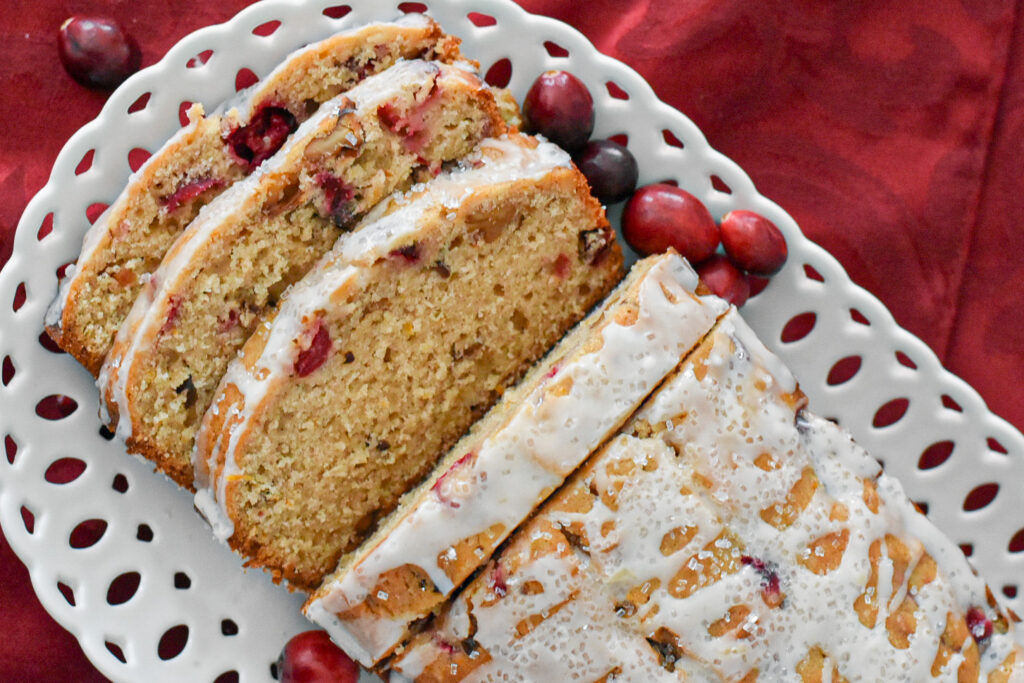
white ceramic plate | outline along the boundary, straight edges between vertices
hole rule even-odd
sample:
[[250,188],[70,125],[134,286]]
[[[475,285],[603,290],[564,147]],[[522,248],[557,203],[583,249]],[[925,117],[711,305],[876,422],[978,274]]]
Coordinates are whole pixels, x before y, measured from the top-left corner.
[[[0,359],[13,377],[0,390],[0,429],[9,457],[0,459],[0,520],[9,542],[29,568],[34,587],[47,611],[77,636],[87,656],[114,680],[212,681],[232,671],[243,681],[270,681],[270,665],[289,636],[309,627],[297,611],[303,598],[274,585],[259,571],[242,572],[239,559],[214,541],[185,493],[99,434],[97,394],[89,375],[68,356],[51,354],[39,342],[44,312],[56,290],[58,266],[75,259],[95,204],[110,204],[127,181],[131,149],[155,150],[178,128],[181,102],[201,101],[209,110],[234,93],[235,74],[245,67],[263,76],[290,51],[348,26],[396,17],[406,5],[371,0],[349,1],[347,14],[330,0],[267,0],[246,9],[228,23],[200,30],[182,40],[156,65],[135,75],[112,96],[99,117],[75,134],[57,158],[49,183],[31,202],[19,224],[13,256],[0,275]],[[484,71],[503,58],[512,61],[511,89],[520,100],[536,75],[550,67],[571,70],[589,86],[597,105],[596,138],[624,134],[641,167],[641,183],[673,179],[703,200],[717,218],[735,207],[759,211],[784,231],[791,252],[787,267],[742,312],[764,341],[793,368],[817,413],[837,418],[900,479],[913,499],[928,503],[930,518],[958,543],[972,545],[974,563],[1007,605],[1024,614],[1024,552],[1010,553],[1011,537],[1024,544],[1024,436],[990,413],[974,390],[943,370],[931,350],[898,326],[877,299],[853,285],[834,259],[803,237],[791,217],[757,192],[741,168],[710,148],[693,122],[658,100],[640,76],[623,64],[602,55],[577,31],[559,22],[529,14],[507,0],[432,0],[423,3],[448,31],[463,37],[465,54],[480,61]],[[36,415],[36,404],[53,394],[71,397],[79,408],[65,419],[50,422]],[[85,520],[103,520],[108,526],[99,541],[85,549],[70,547],[71,531]],[[47,467],[61,458],[78,458],[86,468],[74,481],[57,485],[46,480]],[[189,629],[185,649],[165,660],[158,655],[161,638],[174,627]],[[962,504],[973,490],[988,483],[1002,487],[988,506],[966,513]],[[792,318],[813,312],[814,330],[799,340],[783,343],[783,330]],[[878,408],[894,400],[907,402],[901,419],[883,428],[872,424]],[[131,599],[114,606],[106,598],[112,581],[139,583]],[[926,471],[917,468],[921,454],[932,445],[951,456],[940,466]],[[828,384],[831,369],[843,358],[845,370],[858,364],[860,368],[848,382]],[[281,22],[268,37],[252,32],[269,22]],[[629,99],[613,97],[605,84],[613,81]],[[568,51],[568,57],[551,56],[548,41]],[[90,150],[95,150],[88,170],[76,169]],[[731,191],[714,190],[711,177],[716,175]],[[206,64],[192,57],[212,50]],[[667,130],[683,145],[668,144]]]

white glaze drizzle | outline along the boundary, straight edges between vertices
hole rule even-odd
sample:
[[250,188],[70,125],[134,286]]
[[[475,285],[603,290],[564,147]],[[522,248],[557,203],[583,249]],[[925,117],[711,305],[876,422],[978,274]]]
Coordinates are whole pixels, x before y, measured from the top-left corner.
[[[735,680],[757,667],[760,680],[795,680],[797,665],[815,645],[827,654],[825,677],[834,665],[849,681],[928,681],[948,612],[961,616],[971,607],[982,607],[991,619],[983,581],[974,575],[960,550],[914,509],[897,482],[881,473],[878,465],[835,424],[804,412],[797,425],[790,393],[795,387],[789,372],[762,347],[739,316],[730,315],[714,333],[714,347],[702,366],[708,373],[699,380],[690,364],[666,383],[634,417],[657,427],[650,438],[619,436],[588,465],[588,481],[600,491],[620,486],[614,510],[597,497],[588,513],[559,512],[554,504],[541,511],[538,521],[584,525],[592,576],[585,592],[608,595],[607,612],[640,582],[661,582],[644,605],[619,621],[643,638],[664,626],[679,636],[679,644],[688,654],[714,670],[717,680]],[[665,587],[724,527],[744,544],[734,552],[767,562],[777,575],[785,600],[781,608],[769,608],[761,597],[764,577],[749,563],[682,599],[671,596]],[[869,579],[868,546],[888,533],[900,538],[914,556],[901,584],[892,592],[893,565],[883,541],[876,596],[879,612],[873,629],[862,625],[853,606]],[[925,551],[937,561],[938,576],[915,593],[917,625],[905,650],[890,645],[885,617],[906,598],[906,580]],[[806,509],[784,530],[767,525],[759,511],[782,499],[803,468],[812,467],[821,483]],[[517,619],[475,608],[476,640],[487,651],[509,647],[528,649],[532,645],[514,638]],[[446,615],[433,632],[439,637],[419,639],[395,664],[404,675],[414,676],[442,653],[437,643],[464,637]],[[845,528],[850,539],[838,567],[819,577],[799,563],[811,541]],[[1011,681],[1024,680],[1024,650],[1015,644],[1012,626],[1009,633],[992,635],[980,659],[983,678],[1015,650],[1017,658]],[[714,638],[706,630],[736,604],[751,609],[743,623],[751,636],[742,639],[731,632]],[[665,557],[659,546],[667,530],[686,524],[699,530],[683,547]],[[876,478],[881,503],[877,514],[871,512],[863,498],[864,480]],[[768,474],[753,463],[756,457],[767,452],[777,456],[782,467]],[[938,680],[955,680],[962,657],[954,656],[941,669]],[[630,459],[639,466],[628,476],[610,476],[611,464]],[[487,586],[478,578],[452,604],[481,595]],[[516,673],[499,667],[482,677],[475,671],[465,680],[489,680]],[[846,507],[848,520],[829,519],[836,501]],[[710,489],[695,485],[694,474],[711,483]],[[659,465],[650,472],[642,468],[653,458]],[[529,659],[542,646],[516,656]],[[681,496],[682,485],[695,492]]]
[[[455,209],[477,189],[499,183],[528,179],[540,180],[557,168],[566,168],[572,165],[568,155],[550,143],[542,142],[531,148],[529,138],[504,136],[483,141],[476,150],[454,168],[404,193],[397,193],[386,199],[365,217],[351,232],[343,234],[331,250],[283,298],[273,323],[263,322],[269,330],[265,347],[250,373],[239,360],[233,361],[222,380],[218,396],[228,384],[236,385],[244,398],[244,405],[233,415],[231,431],[223,452],[218,448],[197,448],[194,457],[197,490],[196,505],[204,516],[214,524],[217,537],[225,541],[233,532],[233,525],[225,509],[227,482],[243,473],[235,457],[240,438],[250,426],[256,408],[275,384],[291,377],[298,347],[296,343],[305,329],[304,321],[329,301],[333,292],[349,284],[356,285],[372,271],[377,258],[405,244],[423,230],[420,221],[430,207],[444,206]],[[201,430],[196,445],[215,436]],[[389,214],[392,210],[403,218],[400,224]],[[351,242],[358,242],[362,250],[349,249]],[[380,220],[386,221],[387,229],[376,227]],[[216,397],[210,410],[218,410]],[[217,466],[222,458],[223,466],[218,475]],[[373,235],[373,239],[366,239],[363,234]]]
[[[618,427],[727,309],[725,302],[715,297],[698,298],[692,293],[698,284],[696,274],[680,256],[664,254],[635,285],[638,318],[630,325],[616,323],[617,305],[603,311],[608,324],[592,332],[603,341],[598,351],[556,349],[553,356],[569,355],[557,364],[557,374],[542,381],[523,398],[507,420],[484,438],[473,458],[451,473],[458,485],[448,484],[444,501],[430,487],[421,487],[400,520],[378,544],[360,549],[346,571],[330,580],[306,609],[307,615],[353,651],[371,655],[362,662],[369,665],[381,658],[407,634],[409,624],[427,614],[411,614],[392,617],[368,615],[343,622],[334,617],[363,601],[385,571],[408,563],[422,568],[445,596],[455,588],[437,559],[444,553],[453,554],[457,543],[500,524],[508,535],[550,491],[557,487],[611,431]],[[551,392],[550,387],[571,381],[571,388],[564,396]],[[478,567],[487,561],[486,557],[459,558]]]
[[231,120],[231,125],[246,125],[254,113],[254,109],[263,102],[264,98],[283,84],[307,54],[319,52],[331,48],[333,43],[350,40],[359,34],[369,34],[375,30],[384,30],[390,28],[426,29],[435,24],[434,20],[422,14],[410,13],[402,16],[391,22],[374,22],[338,33],[324,40],[298,49],[286,56],[284,60],[267,75],[256,83],[238,92],[216,108],[213,115],[226,117]]
[[202,264],[196,262],[196,254],[215,239],[221,228],[235,220],[241,211],[258,206],[264,196],[260,190],[265,181],[278,183],[283,178],[297,177],[304,167],[304,152],[307,146],[319,136],[332,130],[341,112],[351,105],[357,117],[374,116],[378,106],[390,98],[430,86],[438,76],[462,79],[467,75],[460,69],[422,60],[400,61],[385,72],[369,77],[353,88],[322,105],[312,117],[303,123],[281,148],[249,176],[235,183],[203,208],[168,251],[163,261],[143,288],[116,337],[113,348],[102,367],[96,383],[107,404],[118,407],[117,435],[126,440],[132,433],[131,405],[126,394],[131,375],[131,366],[140,349],[148,348],[164,323],[171,293]]
[[[321,51],[334,43],[347,41],[359,34],[391,28],[406,29],[425,29],[435,24],[434,20],[422,14],[410,13],[388,23],[377,22],[344,31],[290,53],[268,76],[248,88],[240,91],[217,107],[210,118],[230,113],[231,125],[246,125],[257,107],[266,95],[281,85],[306,54]],[[97,219],[85,234],[77,263],[84,263],[90,260],[94,252],[103,242],[104,237],[111,234],[116,227],[108,224],[112,214],[121,210],[133,193],[142,189],[138,181],[149,165],[163,162],[181,143],[194,134],[204,114],[202,105],[195,103],[189,111],[189,123],[178,131],[154,154],[147,158],[140,168],[129,176],[125,188],[114,202]],[[48,308],[45,317],[45,325],[59,329],[64,310],[77,272],[76,267],[70,266],[59,284],[57,295]],[[475,73],[475,65],[462,61],[456,64],[460,69]]]

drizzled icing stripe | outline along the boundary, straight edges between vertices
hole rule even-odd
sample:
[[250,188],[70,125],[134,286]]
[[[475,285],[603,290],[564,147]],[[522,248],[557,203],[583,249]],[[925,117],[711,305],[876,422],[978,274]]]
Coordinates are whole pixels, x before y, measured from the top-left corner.
[[[379,542],[365,544],[339,574],[327,581],[305,608],[307,616],[322,626],[352,654],[368,666],[387,654],[408,632],[409,624],[428,615],[414,611],[391,615],[342,615],[365,600],[387,571],[409,564],[424,570],[443,597],[486,560],[493,549],[614,430],[699,341],[727,307],[721,299],[693,295],[699,281],[683,258],[671,254],[658,257],[622,300],[601,311],[606,324],[593,331],[580,349],[555,349],[553,357],[567,356],[516,405],[509,417],[443,477],[454,480],[422,486]],[[458,552],[458,542],[497,528],[505,530],[489,542],[480,541],[483,553]],[[589,342],[599,338],[598,350],[588,350]],[[624,314],[635,305],[635,317]]]
[[[237,93],[217,107],[210,119],[228,113],[236,125],[244,125],[266,96],[274,91],[308,55],[331,49],[334,44],[346,42],[375,31],[396,30],[402,31],[431,29],[437,24],[424,14],[406,14],[390,23],[377,22],[344,31],[290,53],[272,72],[255,84]],[[125,189],[111,206],[101,214],[85,234],[77,263],[87,263],[113,229],[109,222],[111,216],[122,211],[132,191],[139,189],[138,184],[151,165],[161,163],[181,145],[186,144],[195,135],[204,116],[203,107],[197,103],[189,110],[189,123],[178,131],[162,145],[160,150],[146,159],[140,167],[129,176]],[[66,271],[54,300],[48,308],[44,321],[47,327],[60,328],[64,310],[76,278],[82,274],[73,264]],[[459,67],[471,71],[475,69],[469,62],[459,62]]]
[[[738,315],[729,314],[699,351],[637,412],[618,437],[589,461],[519,534],[497,562],[512,574],[502,576],[502,595],[495,595],[492,564],[456,598],[436,624],[411,642],[392,665],[411,678],[445,663],[451,680],[523,680],[520,664],[542,662],[558,671],[574,642],[520,639],[523,623],[546,629],[549,616],[517,596],[530,580],[533,601],[565,582],[576,581],[581,594],[603,596],[605,615],[616,613],[619,627],[711,672],[705,680],[739,680],[756,672],[757,680],[913,681],[972,677],[975,660],[980,681],[1013,660],[1009,681],[1024,681],[1024,649],[1014,642],[1014,624],[988,602],[986,589],[957,548],[913,508],[900,487],[837,425],[804,411],[791,374],[760,343]],[[532,562],[549,564],[539,575],[530,561],[519,567],[515,549],[540,538],[544,525],[565,531],[590,572],[581,585],[576,567],[550,565],[551,554],[533,550]],[[942,650],[948,614],[958,621],[971,614],[996,625],[990,637],[968,638],[963,651]],[[558,635],[585,632],[586,621],[561,626]],[[559,674],[567,680],[583,672],[583,663]],[[614,660],[628,667],[628,646]],[[469,648],[475,653],[475,662],[457,656]]]
[[324,40],[304,47],[290,53],[285,60],[266,76],[251,86],[240,91],[223,103],[214,111],[214,115],[229,116],[236,124],[247,122],[257,106],[261,104],[264,98],[271,94],[286,81],[295,69],[308,55],[331,50],[333,43],[349,40],[386,29],[428,29],[437,25],[432,19],[422,14],[412,13],[403,16],[392,22],[376,22],[360,26],[355,29],[339,33]]
[[550,143],[516,135],[488,139],[454,168],[404,193],[396,193],[377,206],[350,232],[342,235],[331,251],[324,255],[305,277],[287,292],[273,321],[262,322],[268,340],[249,371],[239,359],[231,362],[210,411],[217,411],[226,387],[234,386],[245,400],[231,408],[230,431],[223,449],[221,435],[207,433],[206,422],[199,433],[193,462],[197,476],[195,505],[213,526],[216,537],[226,541],[235,531],[226,508],[227,484],[243,472],[235,458],[242,439],[251,426],[257,410],[277,383],[285,381],[291,376],[297,347],[294,342],[303,332],[305,319],[330,300],[333,293],[339,290],[357,291],[361,283],[372,274],[377,258],[410,241],[431,225],[421,226],[422,219],[439,206],[456,209],[479,189],[526,179],[540,180],[555,170],[572,166],[568,155]]
[[277,183],[283,177],[296,177],[302,170],[306,147],[319,136],[332,130],[341,112],[354,104],[355,116],[373,116],[380,104],[397,95],[432,83],[439,71],[443,74],[470,75],[455,67],[419,60],[401,61],[383,73],[368,78],[355,87],[326,103],[292,135],[281,149],[246,178],[234,184],[201,209],[198,215],[174,243],[157,269],[146,283],[116,337],[113,348],[100,371],[97,384],[107,404],[116,407],[118,415],[117,435],[125,440],[132,435],[132,408],[127,393],[133,363],[139,351],[149,346],[163,324],[169,304],[169,295],[202,264],[196,262],[196,254],[216,237],[221,227],[233,220],[237,214],[260,203],[263,195],[260,190],[267,183]]

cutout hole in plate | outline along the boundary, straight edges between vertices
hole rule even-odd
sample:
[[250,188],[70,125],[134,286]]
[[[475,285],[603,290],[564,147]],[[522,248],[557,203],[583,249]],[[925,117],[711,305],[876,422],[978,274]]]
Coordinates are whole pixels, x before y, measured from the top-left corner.
[[78,458],[68,457],[63,457],[51,463],[44,474],[45,480],[50,483],[60,485],[69,483],[77,479],[87,468],[86,463]]
[[106,596],[106,602],[111,605],[120,605],[129,601],[137,592],[141,582],[141,575],[137,572],[133,571],[124,573],[118,576],[110,583]]
[[36,415],[44,419],[54,421],[65,419],[76,411],[78,406],[77,402],[73,399],[65,395],[54,394],[45,397],[38,402],[35,408]]
[[862,365],[862,358],[859,356],[849,356],[839,360],[832,366],[827,377],[827,384],[831,386],[842,384],[852,379],[859,371]]
[[75,175],[81,175],[88,171],[92,166],[95,155],[95,149],[89,149],[83,156],[75,168]]
[[543,42],[544,46],[549,55],[554,58],[565,58],[569,56],[569,51],[565,48],[551,40]]
[[905,398],[896,398],[882,405],[876,412],[872,421],[872,426],[876,428],[883,428],[891,426],[903,418],[909,407],[909,400]]
[[335,6],[327,7],[322,12],[323,15],[333,19],[341,19],[350,13],[352,8],[347,5],[337,5]]
[[93,546],[101,540],[107,529],[108,525],[106,521],[98,518],[83,520],[71,531],[68,542],[70,546],[75,549],[85,549]]
[[244,67],[236,73],[235,82],[235,92],[243,90],[253,85],[259,81],[257,74],[247,67]]
[[66,352],[58,346],[56,342],[50,337],[48,333],[44,331],[40,335],[38,339],[40,345],[50,353],[59,354],[65,354]]
[[160,659],[166,661],[174,658],[181,654],[187,645],[189,634],[188,626],[184,624],[179,624],[168,629],[161,637],[158,644],[157,652]]
[[477,12],[468,12],[467,17],[476,27],[484,27],[496,25],[498,21],[493,16]]
[[963,510],[968,512],[980,510],[993,502],[998,494],[1000,486],[992,481],[975,487],[965,498],[963,504]]
[[3,386],[8,386],[15,375],[15,368],[10,356],[4,356],[2,363],[2,370],[0,370],[0,380]]
[[267,37],[272,35],[281,25],[281,21],[277,20],[272,20],[259,25],[252,30],[252,34],[262,37]]
[[182,101],[179,105],[178,117],[180,125],[184,127],[188,126],[190,122],[188,116],[188,112],[194,103],[190,101]]
[[804,312],[793,317],[785,324],[780,337],[780,341],[784,343],[792,343],[800,340],[808,336],[813,330],[816,323],[816,314],[813,312]]
[[511,79],[512,71],[512,64],[510,59],[506,58],[502,58],[494,63],[486,72],[484,79],[489,85],[499,88],[503,88],[507,86]]
[[214,53],[212,49],[208,49],[200,52],[188,60],[186,64],[186,68],[193,69],[201,67],[207,63]]
[[149,151],[142,148],[136,147],[129,151],[128,156],[128,160],[129,166],[133,173],[138,171],[146,161],[150,158],[151,154]]
[[127,112],[129,115],[143,110],[147,107],[152,94],[151,92],[146,92],[141,95],[128,107]]
[[622,100],[629,100],[630,98],[628,93],[616,83],[612,81],[607,81],[605,85],[610,96],[615,99]]
[[74,593],[70,586],[62,582],[58,581],[56,585],[58,590],[69,605],[74,607],[76,604]]
[[54,216],[53,212],[49,212],[44,218],[37,233],[37,240],[42,240],[50,234],[52,233],[54,220]]
[[14,465],[15,458],[19,447],[11,435],[5,435],[4,441],[7,460],[10,465]]
[[953,441],[946,440],[931,444],[923,451],[918,463],[918,469],[924,470],[933,469],[945,463],[951,456],[956,446]]
[[122,663],[127,663],[127,660],[120,646],[110,641],[105,641],[104,645],[106,648],[116,659]]

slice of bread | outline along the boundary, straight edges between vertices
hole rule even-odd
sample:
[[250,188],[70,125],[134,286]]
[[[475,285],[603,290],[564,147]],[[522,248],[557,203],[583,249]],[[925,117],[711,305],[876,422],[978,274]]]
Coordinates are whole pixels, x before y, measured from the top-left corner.
[[601,208],[567,155],[552,144],[519,135],[487,141],[458,167],[377,207],[358,229],[344,236],[313,272],[287,295],[273,323],[261,328],[226,374],[197,441],[197,505],[231,546],[296,587],[311,590],[374,525],[499,396],[621,278],[621,253]]
[[385,520],[375,534],[345,558],[308,601],[304,612],[365,666],[375,664],[408,636],[410,627],[431,615],[463,581],[487,561],[499,544],[617,428],[711,328],[728,306],[718,297],[697,295],[699,280],[685,260],[674,253],[650,257],[636,264],[611,296],[556,347],[439,463],[431,476],[406,496],[401,507]]
[[895,482],[835,424],[808,413],[794,377],[756,338],[739,316],[732,312],[615,436],[512,539],[506,550],[467,586],[438,621],[411,641],[393,663],[394,669],[416,680],[593,680],[614,672],[625,679],[660,680],[636,649],[645,647],[674,678],[684,671],[692,681],[823,681],[1018,680],[1024,673],[1024,649],[1014,641],[1013,615],[1004,613],[958,549],[920,514]]
[[491,92],[476,76],[455,66],[415,60],[402,62],[322,106],[274,156],[249,177],[212,201],[173,245],[129,314],[101,371],[99,383],[110,418],[132,452],[143,454],[182,486],[192,486],[191,454],[196,430],[228,363],[287,287],[298,280],[362,214],[394,190],[406,187],[417,177],[431,177],[443,163],[468,155],[480,140],[505,129]]
[[273,154],[297,125],[309,118],[321,104],[402,59],[424,58],[447,62],[462,61],[458,39],[444,34],[435,21],[421,15],[409,15],[393,23],[376,23],[346,31],[296,51],[270,74],[207,117],[199,104],[189,111],[190,122],[144,163],[115,201],[88,231],[80,256],[64,282],[47,315],[46,328],[51,337],[96,376],[118,330],[148,278],[173,242],[206,204]]

